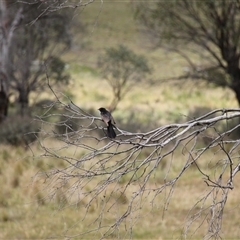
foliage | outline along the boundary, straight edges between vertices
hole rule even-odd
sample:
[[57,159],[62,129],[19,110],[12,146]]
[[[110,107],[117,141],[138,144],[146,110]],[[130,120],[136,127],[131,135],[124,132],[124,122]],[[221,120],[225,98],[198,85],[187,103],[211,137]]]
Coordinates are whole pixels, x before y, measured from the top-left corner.
[[118,118],[115,117],[115,120],[119,126],[120,126],[127,131],[138,132],[144,132],[149,131],[153,129],[158,126],[159,122],[159,116],[155,116],[154,114],[154,110],[153,109],[149,109],[141,112],[138,108],[133,106],[129,109],[125,109]]
[[15,146],[23,145],[27,145],[33,142],[37,139],[39,131],[39,124],[30,117],[24,116],[26,117],[15,116],[11,116],[1,124],[0,133],[0,143],[3,144],[1,143],[9,144]]
[[66,134],[68,133],[77,131],[79,127],[80,121],[76,118],[71,118],[66,114],[61,114],[58,121],[55,126],[57,133],[62,134]]
[[[65,64],[59,56],[68,48],[70,47],[71,41],[71,36],[69,32],[69,26],[71,19],[68,10],[50,13],[46,15],[40,13],[48,6],[40,2],[36,2],[32,4],[28,4],[18,1],[14,1],[4,10],[1,4],[0,12],[6,11],[3,16],[12,24],[5,26],[10,29],[14,29],[11,34],[13,40],[7,44],[8,48],[2,48],[0,52],[8,51],[8,56],[1,61],[5,63],[4,73],[5,71],[7,77],[6,82],[8,86],[8,89],[18,93],[18,100],[21,106],[21,114],[28,107],[29,101],[29,96],[30,92],[43,91],[47,87],[46,80],[46,69],[50,78],[55,82],[67,84],[70,76],[65,71]],[[16,26],[12,25],[16,20],[17,12],[21,16]],[[4,20],[0,23],[4,25]],[[4,42],[4,38],[2,38],[2,42]]]
[[145,80],[146,75],[150,73],[151,71],[148,65],[148,63],[145,57],[140,55],[135,54],[134,52],[123,45],[119,45],[118,47],[114,48],[110,48],[106,49],[105,54],[99,57],[98,67],[100,67],[103,78],[107,80],[111,87],[113,92],[114,97],[112,101],[110,109],[113,110],[115,109],[118,103],[126,94],[129,91],[136,85],[140,84],[141,81]]
[[[189,111],[188,115],[187,116],[187,120],[191,120],[196,119],[208,113],[208,112],[212,112],[210,111],[214,110],[209,107],[199,106],[201,107],[195,107],[193,110]],[[211,116],[207,117],[208,118],[213,117],[216,115],[212,114]]]
[[65,70],[65,65],[66,65],[64,61],[60,58],[56,56],[53,56],[50,61],[48,70],[49,70],[51,78],[55,82],[59,84],[63,84],[65,85],[69,84],[70,76]]

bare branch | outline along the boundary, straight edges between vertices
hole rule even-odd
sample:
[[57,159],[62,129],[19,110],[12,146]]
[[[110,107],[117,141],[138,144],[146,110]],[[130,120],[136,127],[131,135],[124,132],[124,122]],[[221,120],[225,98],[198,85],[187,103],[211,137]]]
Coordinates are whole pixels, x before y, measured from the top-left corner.
[[[56,160],[62,160],[66,163],[64,167],[49,171],[39,177],[45,177],[45,181],[49,184],[47,188],[48,197],[52,202],[55,198],[56,191],[62,190],[70,198],[69,203],[74,205],[80,203],[85,205],[84,221],[88,221],[91,207],[100,201],[98,217],[90,223],[88,230],[72,235],[82,236],[96,232],[101,232],[101,239],[108,237],[124,228],[134,216],[141,214],[141,209],[146,202],[157,204],[159,198],[164,198],[163,218],[177,188],[177,184],[194,166],[203,178],[201,181],[206,183],[206,191],[189,212],[184,231],[184,235],[198,223],[198,227],[193,231],[198,231],[202,224],[208,223],[208,229],[205,236],[207,240],[211,237],[219,237],[222,229],[222,221],[227,200],[229,189],[234,189],[234,179],[240,168],[239,158],[238,160],[239,141],[229,138],[230,134],[234,133],[240,126],[231,127],[227,130],[221,130],[221,123],[236,118],[240,117],[240,109],[217,109],[196,119],[183,123],[162,126],[147,132],[133,133],[116,126],[117,138],[113,140],[108,138],[103,132],[105,127],[102,123],[101,118],[87,112],[62,95],[58,95],[51,87],[48,80],[49,86],[57,100],[55,104],[50,106],[44,115],[37,117],[42,124],[42,136],[39,140],[42,150],[41,157],[46,158],[50,157]],[[169,162],[168,169],[162,172],[163,183],[154,184],[154,177],[165,162]],[[53,123],[46,121],[51,116],[67,119]],[[55,130],[58,125],[65,129],[64,133],[59,133]],[[74,130],[70,123],[70,119],[78,125],[78,129]],[[64,112],[50,113],[56,107],[61,108]],[[117,217],[110,220],[108,216],[115,213],[117,208],[118,212]],[[57,147],[51,144],[51,139],[58,139]],[[121,201],[125,202],[122,209],[118,209]],[[213,153],[215,161],[210,160]],[[210,161],[213,168],[208,167]],[[202,139],[207,139],[205,145]],[[128,229],[130,236],[132,231]]]

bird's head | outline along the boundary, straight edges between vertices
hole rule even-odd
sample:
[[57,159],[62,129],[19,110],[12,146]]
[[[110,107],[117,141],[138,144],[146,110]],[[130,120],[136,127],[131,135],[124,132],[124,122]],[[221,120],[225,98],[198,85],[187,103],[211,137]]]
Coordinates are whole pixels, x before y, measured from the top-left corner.
[[102,107],[98,109],[100,112],[104,112],[108,111],[104,108]]

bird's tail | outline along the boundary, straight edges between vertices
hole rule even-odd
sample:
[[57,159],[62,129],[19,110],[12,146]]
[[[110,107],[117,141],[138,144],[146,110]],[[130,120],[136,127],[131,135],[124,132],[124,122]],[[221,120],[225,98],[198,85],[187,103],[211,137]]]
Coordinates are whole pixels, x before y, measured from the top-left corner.
[[109,138],[115,138],[116,136],[116,134],[113,128],[114,125],[110,123],[112,122],[110,122],[107,128],[107,134]]

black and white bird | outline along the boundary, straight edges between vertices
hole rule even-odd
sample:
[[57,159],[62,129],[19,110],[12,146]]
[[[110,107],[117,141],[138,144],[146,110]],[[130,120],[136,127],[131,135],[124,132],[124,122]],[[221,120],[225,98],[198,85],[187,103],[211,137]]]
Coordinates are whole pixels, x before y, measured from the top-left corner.
[[101,117],[103,121],[104,121],[107,126],[107,136],[110,138],[115,138],[116,136],[116,134],[113,127],[114,127],[113,123],[116,124],[113,117],[112,116],[110,112],[105,109],[105,108],[102,107],[98,109],[100,112]]

